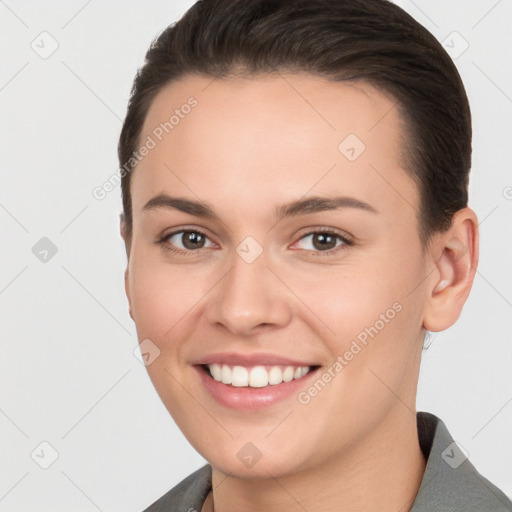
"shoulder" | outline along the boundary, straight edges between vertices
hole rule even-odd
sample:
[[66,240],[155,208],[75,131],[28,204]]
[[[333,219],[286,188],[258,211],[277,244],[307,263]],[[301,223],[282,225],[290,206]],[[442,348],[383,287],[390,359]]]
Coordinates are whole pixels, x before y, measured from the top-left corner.
[[205,499],[211,488],[211,466],[207,464],[187,477],[147,508],[143,512],[200,512]]
[[419,412],[417,417],[418,421],[418,433],[421,447],[427,460],[426,468],[419,491],[410,512],[443,512],[460,511],[483,512],[512,512],[512,503],[504,493],[478,472],[469,460],[464,452],[453,439],[443,421],[430,413]]

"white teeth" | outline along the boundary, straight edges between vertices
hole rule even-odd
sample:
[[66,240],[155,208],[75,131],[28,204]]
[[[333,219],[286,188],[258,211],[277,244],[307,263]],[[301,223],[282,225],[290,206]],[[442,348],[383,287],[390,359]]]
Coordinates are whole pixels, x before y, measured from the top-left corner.
[[225,384],[230,384],[235,387],[251,387],[258,388],[265,387],[269,385],[276,385],[303,377],[310,371],[311,367],[307,366],[301,367],[296,367],[288,366],[284,367],[278,366],[272,366],[269,371],[263,366],[254,366],[250,370],[242,366],[235,366],[231,367],[226,364],[215,364],[206,365],[212,376],[217,382],[221,382]]
[[283,373],[283,381],[286,382],[293,380],[294,376],[294,368],[289,366],[287,367],[286,367]]
[[252,387],[264,387],[268,385],[269,381],[269,374],[264,367],[260,366],[255,366],[257,367],[252,368],[249,375],[249,385]]
[[[241,366],[234,366],[232,370],[232,380],[231,385],[238,387],[244,387],[248,386],[249,380],[249,374],[247,369]],[[224,365],[224,369],[228,365]]]
[[213,377],[216,381],[222,381],[222,369],[220,365],[218,364],[213,364],[211,365],[210,366],[210,370]]
[[268,383],[271,385],[276,385],[282,383],[283,379],[283,373],[279,367],[275,366],[273,367],[272,367],[268,373]]
[[222,383],[227,384],[231,384],[232,382],[232,372],[229,366],[227,365],[222,365],[221,375],[221,379]]

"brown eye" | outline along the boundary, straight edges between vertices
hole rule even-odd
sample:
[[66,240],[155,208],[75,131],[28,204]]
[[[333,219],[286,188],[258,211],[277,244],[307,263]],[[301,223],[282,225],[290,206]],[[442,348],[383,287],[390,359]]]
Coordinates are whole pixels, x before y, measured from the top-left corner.
[[205,238],[202,234],[195,232],[184,232],[182,235],[182,242],[184,247],[188,249],[194,249],[203,247],[205,242]]
[[[212,245],[208,238],[203,233],[196,231],[190,231],[180,231],[169,235],[165,238],[165,242],[170,244],[181,250],[195,250],[204,248],[208,246]],[[211,245],[206,245],[209,243]]]
[[334,232],[324,232],[320,231],[318,232],[313,232],[301,238],[298,244],[301,249],[320,252],[326,252],[345,245],[351,245],[350,242],[340,235]]
[[336,247],[338,237],[328,234],[323,233],[313,234],[312,243],[316,250],[327,250],[332,249]]

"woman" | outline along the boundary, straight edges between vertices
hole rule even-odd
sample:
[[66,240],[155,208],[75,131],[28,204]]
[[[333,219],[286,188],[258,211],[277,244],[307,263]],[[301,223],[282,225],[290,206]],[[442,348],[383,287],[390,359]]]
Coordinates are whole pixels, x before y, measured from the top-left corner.
[[190,443],[209,462],[146,510],[247,510],[323,510],[512,511],[508,497],[477,472],[438,417],[415,411],[415,398],[425,332],[446,330],[457,320],[470,291],[478,262],[478,220],[468,205],[467,185],[471,159],[471,115],[461,78],[447,53],[431,34],[398,7],[384,0],[211,0],[199,2],[156,39],[136,77],[119,143],[123,198],[121,230],[127,249],[126,292],[148,371],[163,402]]

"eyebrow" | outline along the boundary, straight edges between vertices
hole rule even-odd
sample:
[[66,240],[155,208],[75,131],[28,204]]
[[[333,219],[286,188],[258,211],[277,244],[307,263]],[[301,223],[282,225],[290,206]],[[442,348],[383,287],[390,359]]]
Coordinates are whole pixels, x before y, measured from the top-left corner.
[[[374,207],[367,203],[355,198],[345,196],[329,197],[314,196],[309,198],[296,200],[277,207],[274,211],[274,216],[275,221],[279,221],[286,217],[291,217],[325,211],[334,210],[341,208],[351,208],[374,213],[380,213]],[[212,207],[206,202],[198,201],[177,197],[173,197],[166,194],[160,194],[149,200],[143,207],[143,211],[149,211],[161,209],[168,209],[177,210],[195,216],[203,218],[220,220]]]

